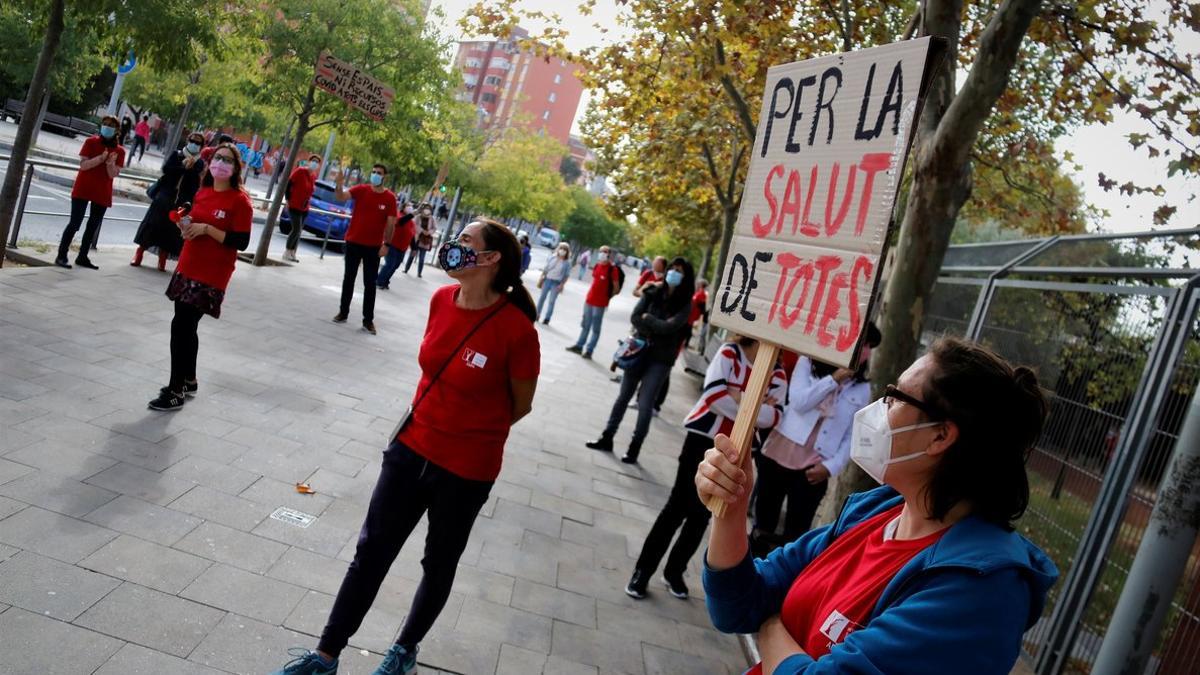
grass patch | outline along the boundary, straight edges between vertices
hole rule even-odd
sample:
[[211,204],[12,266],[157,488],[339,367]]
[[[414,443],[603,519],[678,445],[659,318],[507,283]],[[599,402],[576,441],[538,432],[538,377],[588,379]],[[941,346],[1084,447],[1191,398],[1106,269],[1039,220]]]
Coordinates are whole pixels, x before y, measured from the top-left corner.
[[45,254],[54,250],[55,246],[51,243],[39,240],[19,239],[16,246],[20,249],[31,249],[41,254]]

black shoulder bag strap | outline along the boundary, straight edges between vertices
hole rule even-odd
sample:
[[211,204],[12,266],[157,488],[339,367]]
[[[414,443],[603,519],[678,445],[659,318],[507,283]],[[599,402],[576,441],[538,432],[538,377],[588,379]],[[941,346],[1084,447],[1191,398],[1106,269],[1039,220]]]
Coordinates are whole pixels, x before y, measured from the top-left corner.
[[508,303],[507,298],[502,298],[494,309],[471,329],[454,349],[449,357],[436,372],[414,402],[409,406],[398,422],[389,438],[389,443],[395,439],[411,419],[416,407],[422,402],[436,382],[448,367],[456,358],[469,339],[485,324],[505,307]]

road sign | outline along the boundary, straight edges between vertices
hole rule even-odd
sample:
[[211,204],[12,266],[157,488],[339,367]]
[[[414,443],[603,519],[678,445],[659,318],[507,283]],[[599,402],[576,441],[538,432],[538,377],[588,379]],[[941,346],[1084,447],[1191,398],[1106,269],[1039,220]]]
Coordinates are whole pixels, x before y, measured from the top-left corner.
[[774,66],[769,70],[741,208],[712,313],[712,324],[806,354],[828,363],[848,368],[853,362],[875,296],[892,219],[892,211],[924,88],[932,40],[924,37],[865,50]]
[[317,87],[345,101],[376,121],[381,120],[386,116],[395,97],[394,90],[350,63],[339,59],[327,51],[323,51],[317,60],[314,83]]
[[137,60],[134,51],[130,49],[126,60],[118,66],[117,70],[118,74],[123,75],[130,73],[137,65]]

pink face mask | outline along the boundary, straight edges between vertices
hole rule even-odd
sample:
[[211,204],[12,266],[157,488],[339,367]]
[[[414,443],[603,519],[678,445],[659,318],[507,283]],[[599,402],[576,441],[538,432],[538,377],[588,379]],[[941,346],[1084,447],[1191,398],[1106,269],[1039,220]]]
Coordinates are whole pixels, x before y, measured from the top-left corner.
[[234,173],[234,168],[231,163],[218,161],[214,160],[209,167],[209,171],[215,179],[228,180]]
[[864,344],[860,353],[859,365],[863,364],[868,362],[870,357],[871,351],[871,346]]

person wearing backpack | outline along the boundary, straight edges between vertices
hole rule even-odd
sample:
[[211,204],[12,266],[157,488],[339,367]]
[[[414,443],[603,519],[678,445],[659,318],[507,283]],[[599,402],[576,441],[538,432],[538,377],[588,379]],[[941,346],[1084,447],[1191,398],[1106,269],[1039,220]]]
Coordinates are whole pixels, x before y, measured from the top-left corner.
[[638,394],[638,417],[629,448],[621,462],[636,465],[642,444],[649,430],[654,402],[664,379],[668,377],[687,334],[687,319],[690,312],[695,280],[693,267],[686,259],[679,257],[672,262],[666,273],[664,283],[646,287],[632,314],[631,322],[635,333],[648,342],[632,363],[626,362],[625,373],[618,396],[612,408],[608,422],[600,438],[587,444],[587,448],[612,453],[614,438],[626,411],[626,407],[641,384],[641,390]]
[[591,359],[596,345],[599,339],[604,314],[612,297],[619,293],[623,280],[623,272],[610,260],[611,252],[609,246],[601,246],[592,273],[593,281],[586,297],[582,323],[582,331],[576,343],[566,349],[587,359]]

